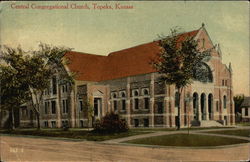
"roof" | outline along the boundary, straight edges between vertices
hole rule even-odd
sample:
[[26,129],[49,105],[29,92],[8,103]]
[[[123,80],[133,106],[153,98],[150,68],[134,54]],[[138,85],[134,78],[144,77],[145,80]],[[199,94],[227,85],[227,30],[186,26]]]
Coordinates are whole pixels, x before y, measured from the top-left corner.
[[244,97],[244,101],[242,102],[241,107],[250,107],[250,97]]
[[[156,69],[150,64],[157,56],[160,52],[161,49],[157,41],[148,43],[144,44],[111,53],[107,56],[96,55],[85,53],[71,51],[65,54],[65,57],[69,59],[68,69],[72,72],[76,72],[77,74],[75,80],[94,81],[100,81],[109,80],[131,76],[156,72]],[[182,41],[189,36],[196,36],[199,30],[195,30],[190,32],[184,33],[179,35],[178,41]]]

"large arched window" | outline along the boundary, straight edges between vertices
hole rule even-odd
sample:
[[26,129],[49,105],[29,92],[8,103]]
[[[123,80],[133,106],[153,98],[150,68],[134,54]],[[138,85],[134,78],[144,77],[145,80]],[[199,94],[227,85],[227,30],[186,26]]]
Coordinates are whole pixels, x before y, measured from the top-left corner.
[[213,82],[213,77],[212,72],[209,66],[205,63],[199,63],[201,64],[197,64],[196,68],[194,70],[193,75],[194,79],[205,83],[208,82]]

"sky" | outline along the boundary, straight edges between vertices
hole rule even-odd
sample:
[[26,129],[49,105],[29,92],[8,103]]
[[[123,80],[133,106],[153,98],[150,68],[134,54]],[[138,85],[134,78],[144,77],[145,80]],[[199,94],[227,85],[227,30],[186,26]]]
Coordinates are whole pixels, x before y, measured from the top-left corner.
[[[127,48],[152,41],[158,38],[158,35],[168,35],[171,28],[179,27],[184,31],[198,30],[203,22],[214,44],[220,43],[222,54],[223,63],[227,65],[231,62],[233,70],[233,86],[235,94],[241,94],[250,95],[250,79],[249,32],[249,3],[246,1],[233,1],[229,2],[221,1],[210,2],[194,1],[190,2],[180,1],[176,2],[170,1],[144,1],[140,2],[132,1],[119,2],[109,1],[104,2],[98,1],[93,2],[89,1],[75,2],[60,1],[46,2],[37,2],[28,1],[24,2],[1,2],[0,11],[0,32],[1,36],[0,43],[14,47],[19,45],[26,50],[35,49],[39,42],[49,43],[55,45],[61,45],[69,47],[76,51],[94,54],[106,55],[112,52]],[[37,6],[56,6],[54,5],[63,6],[69,5],[67,9],[38,9]],[[114,9],[94,9],[94,3],[98,6],[110,6]],[[86,5],[91,9],[74,9],[74,5]],[[116,5],[134,6],[132,9],[117,9]]]

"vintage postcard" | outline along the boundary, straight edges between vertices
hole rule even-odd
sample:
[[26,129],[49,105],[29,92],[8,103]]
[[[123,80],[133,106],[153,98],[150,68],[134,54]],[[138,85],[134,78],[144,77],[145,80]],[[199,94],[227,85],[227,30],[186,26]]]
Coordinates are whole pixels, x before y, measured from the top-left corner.
[[3,1],[0,5],[0,42],[1,46],[0,61],[1,94],[0,107],[0,161],[7,161],[160,161],[205,161],[249,161],[250,97],[249,15],[249,1],[243,1],[21,1]]

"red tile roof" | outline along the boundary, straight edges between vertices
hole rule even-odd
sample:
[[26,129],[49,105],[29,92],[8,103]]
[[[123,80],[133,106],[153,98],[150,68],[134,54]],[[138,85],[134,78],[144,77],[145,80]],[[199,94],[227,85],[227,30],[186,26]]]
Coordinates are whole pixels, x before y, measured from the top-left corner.
[[[85,53],[75,52],[72,51],[65,54],[66,58],[71,62],[67,65],[71,72],[76,72],[77,74],[75,80],[93,81],[97,81],[110,80],[124,77],[137,75],[151,73],[156,71],[150,63],[157,55],[160,51],[160,47],[157,42],[152,42],[140,45],[134,47],[111,53],[107,56],[95,55]],[[179,41],[183,41],[187,36],[195,36],[199,30],[195,30],[190,32],[181,34],[179,40]]]

